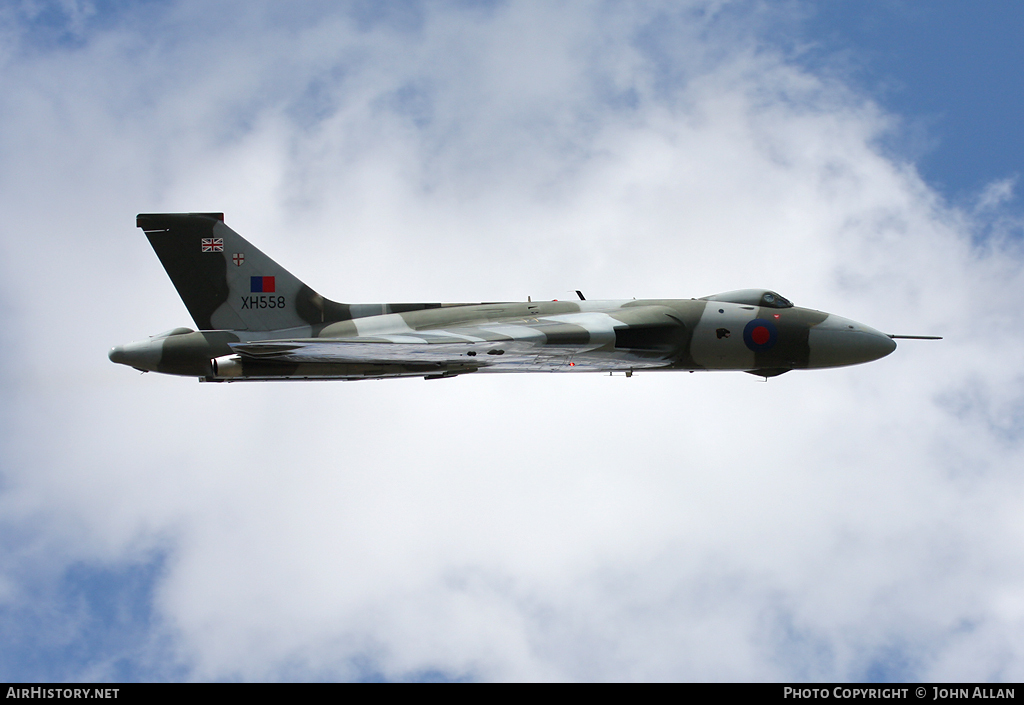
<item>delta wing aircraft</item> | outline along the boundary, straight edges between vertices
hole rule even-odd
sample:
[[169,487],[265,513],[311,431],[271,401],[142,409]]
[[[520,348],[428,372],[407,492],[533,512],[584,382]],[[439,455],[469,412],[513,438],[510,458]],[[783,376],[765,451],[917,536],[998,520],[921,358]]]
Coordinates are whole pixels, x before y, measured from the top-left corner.
[[767,378],[793,370],[846,366],[872,361],[890,354],[896,346],[896,337],[832,314],[797,307],[774,291],[755,289],[730,292],[696,299],[591,301],[578,292],[579,300],[496,303],[445,303],[344,304],[325,299],[227,226],[221,212],[180,214],[141,214],[136,217],[199,330],[179,328],[111,349],[109,359],[140,370],[195,377],[212,382],[418,377],[437,379],[478,372],[620,372],[628,376],[640,370],[738,370]]

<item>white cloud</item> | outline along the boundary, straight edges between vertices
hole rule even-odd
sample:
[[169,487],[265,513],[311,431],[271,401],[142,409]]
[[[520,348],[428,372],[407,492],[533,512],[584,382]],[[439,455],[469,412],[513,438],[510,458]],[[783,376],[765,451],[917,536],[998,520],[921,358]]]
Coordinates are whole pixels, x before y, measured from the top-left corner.
[[988,210],[999,206],[1011,200],[1014,196],[1014,189],[1016,185],[1017,177],[1011,177],[993,181],[985,186],[978,198],[977,207],[978,210]]
[[[71,564],[128,565],[167,555],[153,587],[153,621],[139,624],[155,650],[138,659],[156,675],[197,678],[416,677],[426,674],[488,679],[1020,679],[1021,336],[1006,301],[1022,291],[1020,252],[1007,237],[976,243],[986,215],[947,207],[915,174],[876,148],[890,120],[861,96],[791,64],[756,34],[769,9],[747,4],[585,4],[431,5],[420,15],[381,19],[339,11],[286,16],[274,5],[239,11],[182,3],[140,19],[128,14],[74,47],[11,53],[0,79],[0,203],[4,216],[1,302],[9,309],[3,382],[7,404],[0,516],[27,541],[3,548],[0,599],[15,618],[35,604],[25,584],[56,579]],[[102,359],[107,346],[188,322],[185,312],[132,220],[134,212],[224,209],[229,223],[324,294],[345,301],[556,299],[579,287],[590,297],[692,297],[743,286],[772,286],[802,305],[833,311],[895,333],[944,334],[942,343],[904,342],[892,357],[860,369],[790,374],[763,385],[744,375],[518,376],[309,385],[211,385],[131,373]]]

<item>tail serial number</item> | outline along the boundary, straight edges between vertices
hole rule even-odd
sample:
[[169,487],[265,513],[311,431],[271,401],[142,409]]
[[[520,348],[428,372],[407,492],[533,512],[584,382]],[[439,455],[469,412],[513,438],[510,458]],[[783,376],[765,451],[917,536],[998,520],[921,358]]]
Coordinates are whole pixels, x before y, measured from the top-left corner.
[[242,309],[258,309],[277,308],[282,309],[286,307],[285,296],[276,296],[260,295],[258,296],[245,296],[241,297]]

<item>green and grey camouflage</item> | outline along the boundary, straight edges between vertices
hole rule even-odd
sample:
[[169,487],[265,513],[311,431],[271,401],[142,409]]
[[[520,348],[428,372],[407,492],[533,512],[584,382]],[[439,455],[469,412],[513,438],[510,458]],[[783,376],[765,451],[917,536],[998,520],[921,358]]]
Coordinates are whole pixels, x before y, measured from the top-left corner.
[[894,337],[839,316],[797,307],[772,290],[740,290],[697,299],[597,301],[584,300],[539,302],[342,304],[325,299],[227,226],[221,213],[138,214],[137,225],[144,231],[199,330],[181,328],[111,349],[110,360],[141,370],[198,377],[202,381],[232,381],[414,377],[435,379],[479,372],[632,372],[644,370],[738,370],[768,378],[795,369],[838,367],[877,360],[895,350]]

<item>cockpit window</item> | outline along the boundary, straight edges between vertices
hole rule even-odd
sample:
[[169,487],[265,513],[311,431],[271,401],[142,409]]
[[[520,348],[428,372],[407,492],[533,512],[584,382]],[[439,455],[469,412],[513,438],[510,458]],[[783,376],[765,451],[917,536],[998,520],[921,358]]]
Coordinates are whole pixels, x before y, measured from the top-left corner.
[[758,306],[780,309],[794,307],[792,302],[771,290],[749,289],[726,292],[707,297],[703,300],[728,302],[741,305]]
[[769,291],[764,293],[761,299],[761,305],[766,307],[779,308],[789,308],[794,306],[789,300],[774,292]]

